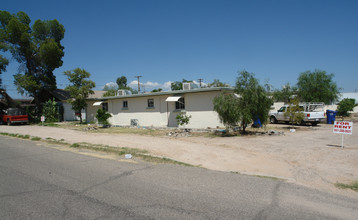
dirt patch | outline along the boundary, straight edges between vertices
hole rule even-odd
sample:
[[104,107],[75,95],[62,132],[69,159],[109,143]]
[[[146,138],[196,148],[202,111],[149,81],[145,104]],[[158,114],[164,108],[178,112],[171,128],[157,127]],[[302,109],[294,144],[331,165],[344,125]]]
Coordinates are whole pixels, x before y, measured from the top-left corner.
[[275,125],[274,129],[284,131],[284,135],[272,136],[267,135],[259,136],[221,137],[214,138],[204,137],[175,137],[163,136],[159,137],[130,134],[117,134],[93,133],[52,127],[30,126],[0,126],[0,132],[27,134],[44,138],[64,139],[68,143],[86,142],[96,144],[102,144],[121,147],[131,147],[148,150],[153,155],[165,157],[186,163],[216,170],[266,176],[272,176],[285,179],[291,182],[331,192],[358,197],[358,193],[350,190],[337,189],[334,184],[338,182],[343,183],[350,183],[358,180],[358,131],[353,131],[353,135],[344,135],[344,149],[340,148],[342,135],[334,134],[332,125],[323,124],[315,127],[306,126],[300,127],[294,132],[290,132],[286,125]]

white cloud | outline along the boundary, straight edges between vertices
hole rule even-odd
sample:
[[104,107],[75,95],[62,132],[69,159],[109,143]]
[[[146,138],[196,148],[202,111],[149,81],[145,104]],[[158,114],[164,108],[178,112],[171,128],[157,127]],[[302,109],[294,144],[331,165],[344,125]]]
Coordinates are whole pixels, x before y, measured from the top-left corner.
[[[148,81],[146,82],[140,82],[141,88],[142,91],[143,86],[146,91],[150,91],[154,89],[162,88],[164,92],[170,90],[172,81],[169,81],[162,83]],[[137,80],[133,80],[128,84],[131,88],[136,89],[138,88],[138,82]]]

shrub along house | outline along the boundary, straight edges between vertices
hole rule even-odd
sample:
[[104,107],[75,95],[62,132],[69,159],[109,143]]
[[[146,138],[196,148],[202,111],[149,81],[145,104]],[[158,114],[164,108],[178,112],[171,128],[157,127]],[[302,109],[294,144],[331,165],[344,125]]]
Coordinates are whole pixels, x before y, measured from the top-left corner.
[[102,108],[108,111],[112,116],[109,120],[112,126],[143,126],[166,127],[178,127],[176,116],[181,113],[192,116],[186,128],[214,128],[218,126],[223,126],[217,114],[213,109],[213,98],[222,92],[233,92],[233,88],[208,88],[190,89],[190,85],[184,90],[138,94],[129,94],[123,90],[119,90],[117,96],[97,98],[87,98],[88,106],[86,110],[86,118],[87,122],[96,121],[95,116],[98,109]]

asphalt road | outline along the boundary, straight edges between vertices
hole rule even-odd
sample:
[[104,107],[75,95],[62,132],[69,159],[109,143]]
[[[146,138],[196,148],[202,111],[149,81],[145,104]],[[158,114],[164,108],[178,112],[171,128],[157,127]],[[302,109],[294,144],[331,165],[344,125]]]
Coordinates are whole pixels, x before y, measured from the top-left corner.
[[68,151],[67,147],[57,147],[53,145],[8,137],[0,136],[0,219],[358,219],[358,200],[341,196],[329,194],[273,179],[206,170],[206,169],[164,164],[156,164],[141,162],[134,163],[121,161],[114,159],[105,159],[103,154],[82,155],[88,151],[76,152]]

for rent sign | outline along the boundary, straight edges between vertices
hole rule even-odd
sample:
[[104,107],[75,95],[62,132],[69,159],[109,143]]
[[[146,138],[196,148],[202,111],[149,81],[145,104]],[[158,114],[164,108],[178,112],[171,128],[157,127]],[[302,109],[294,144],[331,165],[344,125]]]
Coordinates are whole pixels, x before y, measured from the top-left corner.
[[353,122],[339,121],[335,121],[334,124],[333,129],[333,133],[346,134],[352,134]]

